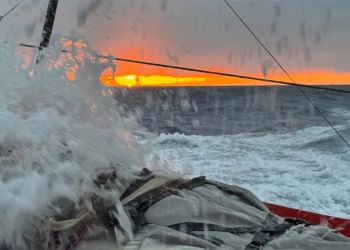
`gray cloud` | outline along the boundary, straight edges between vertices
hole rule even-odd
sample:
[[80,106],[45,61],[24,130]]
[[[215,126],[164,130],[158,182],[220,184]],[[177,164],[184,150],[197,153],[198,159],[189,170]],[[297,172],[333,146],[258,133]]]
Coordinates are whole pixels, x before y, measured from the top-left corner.
[[[210,66],[231,64],[240,66],[240,68],[255,67],[259,68],[262,63],[269,59],[267,55],[258,45],[252,36],[247,32],[239,21],[225,6],[221,0],[120,0],[116,1],[102,0],[60,0],[60,4],[54,31],[55,34],[69,35],[73,32],[85,36],[90,42],[93,47],[106,53],[123,53],[123,51],[142,51],[142,55],[146,58],[152,55],[164,62],[170,62],[176,60],[188,65],[202,65],[206,63]],[[348,42],[350,38],[350,16],[348,12],[350,8],[350,1],[346,0],[321,1],[315,0],[275,1],[271,0],[251,1],[237,1],[231,0],[232,5],[278,57],[287,68],[306,67],[332,67],[338,69],[345,69],[350,55]],[[22,30],[23,36],[17,31],[18,40],[25,40],[33,35],[32,39],[39,40],[42,17],[45,12],[48,0],[32,0],[25,5],[32,8],[27,13],[22,10],[6,22],[7,33],[3,25],[0,30],[0,37],[5,37],[11,32]],[[0,0],[0,10],[8,8],[8,3]],[[36,20],[37,28],[30,20]]]

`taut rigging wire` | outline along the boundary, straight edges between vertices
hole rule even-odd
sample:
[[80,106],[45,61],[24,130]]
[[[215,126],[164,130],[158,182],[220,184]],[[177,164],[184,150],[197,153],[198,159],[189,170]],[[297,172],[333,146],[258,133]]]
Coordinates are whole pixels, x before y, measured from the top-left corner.
[[313,107],[319,114],[328,124],[334,131],[337,135],[344,143],[349,149],[350,151],[350,145],[348,142],[340,133],[326,116],[313,102],[311,99],[301,87],[306,87],[296,83],[289,73],[286,70],[273,55],[270,51],[264,44],[261,40],[249,26],[242,18],[234,8],[229,4],[227,0],[223,0],[231,11],[235,14],[235,15],[246,28],[250,33],[258,42],[270,56],[286,75],[290,80],[291,81],[291,85],[295,85],[306,99]]
[[21,4],[25,1],[23,0],[19,2],[15,5],[3,15],[1,17],[0,15],[0,20],[1,22],[3,18],[4,18],[12,12]]
[[[350,91],[330,88],[318,86],[312,86],[304,84],[296,83],[286,70],[273,55],[269,50],[254,32],[235,10],[228,2],[227,0],[223,0],[229,8],[247,29],[251,34],[271,57],[277,64],[287,76],[291,82],[267,79],[236,74],[224,73],[219,72],[173,65],[165,64],[136,60],[125,58],[105,56],[101,55],[97,55],[96,57],[109,59],[111,58],[116,61],[119,61],[144,65],[166,68],[170,68],[179,70],[195,72],[229,77],[252,80],[257,81],[261,81],[286,85],[291,85],[296,86],[306,99],[334,131],[350,150],[350,145],[344,137],[340,133],[321,110],[313,103],[311,99],[301,87],[311,88],[330,91],[337,92],[346,93],[350,93]],[[48,45],[55,17],[56,7],[57,9],[58,0],[50,0],[48,8],[44,30],[42,43],[38,46],[31,45],[27,44],[19,44],[19,46],[27,47],[32,48],[37,48],[40,50]],[[9,14],[17,8],[24,0],[18,3],[2,16],[0,17],[0,21]],[[68,53],[72,53],[67,50],[61,50],[61,52]],[[48,38],[45,36],[48,32],[49,34]],[[37,59],[37,63],[39,62]]]
[[[341,93],[350,94],[350,90],[345,90],[327,87],[310,85],[298,83],[292,83],[287,81],[275,80],[263,78],[249,76],[237,74],[226,73],[208,70],[189,67],[179,66],[167,64],[163,64],[154,62],[124,58],[111,56],[99,55],[99,54],[94,57],[105,59],[112,59],[116,61],[131,63],[135,64],[144,65],[163,68],[167,68],[179,70],[192,72],[199,73],[208,74],[227,77],[243,79],[257,81],[261,81],[275,84],[299,86],[302,87],[315,89]],[[20,43],[19,46],[31,48],[39,48],[39,46],[32,45],[30,44]],[[60,52],[67,53],[72,53],[69,51],[64,49]]]

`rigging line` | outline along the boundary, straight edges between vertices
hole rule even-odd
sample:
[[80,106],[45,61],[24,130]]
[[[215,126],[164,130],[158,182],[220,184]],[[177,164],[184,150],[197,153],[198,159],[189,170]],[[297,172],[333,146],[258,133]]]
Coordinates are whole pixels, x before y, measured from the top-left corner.
[[[195,68],[179,66],[166,64],[157,63],[148,61],[135,60],[131,59],[111,56],[99,55],[99,54],[94,57],[105,59],[112,59],[116,61],[131,63],[137,64],[157,67],[164,68],[169,68],[179,70],[192,72],[222,76],[243,79],[257,81],[261,81],[276,84],[287,85],[298,86],[302,87],[335,92],[350,94],[350,90],[346,90],[324,87],[297,83],[293,83],[286,81],[275,80],[263,78],[249,76],[236,74],[226,73]],[[30,44],[20,43],[19,46],[31,48],[39,48],[39,46],[32,45]],[[61,52],[66,53],[72,53],[69,51],[62,48]]]
[[8,11],[4,14],[5,15],[0,16],[0,20],[1,22],[3,18],[4,18],[12,12],[20,5],[25,1],[23,0],[21,1],[14,6]]
[[332,123],[316,104],[315,105],[311,99],[301,87],[305,87],[296,83],[289,73],[287,71],[279,62],[277,59],[264,44],[261,40],[249,26],[242,18],[234,8],[229,4],[227,0],[223,0],[229,8],[247,29],[251,34],[258,42],[277,64],[282,70],[290,80],[292,83],[292,85],[295,85],[306,99],[313,107],[319,114],[328,124],[334,131],[338,137],[342,140],[345,145],[350,149],[350,145],[349,143],[341,134],[335,127]]

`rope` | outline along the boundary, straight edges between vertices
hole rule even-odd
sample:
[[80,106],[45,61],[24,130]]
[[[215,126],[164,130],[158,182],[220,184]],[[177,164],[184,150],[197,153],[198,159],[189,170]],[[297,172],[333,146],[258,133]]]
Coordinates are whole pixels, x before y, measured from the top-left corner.
[[[350,90],[345,90],[327,87],[310,85],[298,83],[292,83],[287,81],[275,80],[263,78],[249,76],[237,74],[226,73],[220,72],[201,69],[188,67],[178,66],[174,65],[157,63],[148,61],[137,60],[126,58],[117,57],[111,56],[99,55],[99,54],[94,57],[105,59],[112,59],[116,61],[131,63],[142,65],[152,66],[157,67],[164,68],[168,68],[185,71],[221,76],[250,80],[257,81],[261,81],[275,84],[279,84],[293,86],[298,86],[302,87],[328,91],[343,93],[350,94]],[[19,46],[31,48],[40,48],[37,46],[28,44],[20,43]],[[60,52],[67,53],[73,53],[64,49]]]
[[4,18],[12,12],[20,5],[25,1],[23,0],[21,1],[14,6],[8,11],[4,14],[5,15],[0,16],[0,20],[1,22],[3,18]]
[[261,40],[248,25],[228,2],[227,0],[223,0],[229,8],[241,22],[247,29],[250,33],[258,42],[270,56],[275,62],[282,70],[290,80],[293,83],[290,85],[295,85],[302,94],[306,99],[313,107],[319,114],[328,124],[334,131],[336,134],[344,143],[349,149],[350,151],[350,145],[347,141],[340,133],[326,116],[313,102],[311,99],[301,87],[306,87],[296,83],[289,73],[286,70],[273,55],[270,51],[264,44]]

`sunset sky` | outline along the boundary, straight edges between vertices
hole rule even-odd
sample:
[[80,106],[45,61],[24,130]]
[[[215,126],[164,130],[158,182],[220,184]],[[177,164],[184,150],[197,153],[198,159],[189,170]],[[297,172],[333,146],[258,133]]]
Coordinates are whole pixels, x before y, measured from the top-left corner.
[[[54,31],[54,35],[80,36],[86,39],[94,49],[102,53],[142,60],[228,72],[284,80],[288,80],[270,58],[227,7],[222,0],[104,0],[96,1],[60,0]],[[297,81],[306,83],[339,84],[350,83],[350,14],[350,1],[346,0],[325,1],[321,0],[279,0],[244,1],[230,0],[232,5],[246,21]],[[0,39],[26,43],[38,44],[48,0],[26,0],[19,9],[0,22]],[[117,74],[122,75],[168,75],[180,77],[189,77],[188,73],[127,64],[119,64]],[[0,14],[6,12],[17,0],[2,0],[0,4]]]

